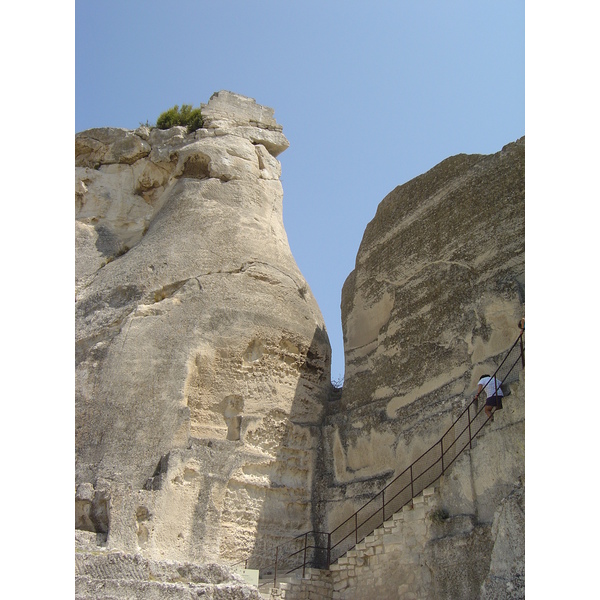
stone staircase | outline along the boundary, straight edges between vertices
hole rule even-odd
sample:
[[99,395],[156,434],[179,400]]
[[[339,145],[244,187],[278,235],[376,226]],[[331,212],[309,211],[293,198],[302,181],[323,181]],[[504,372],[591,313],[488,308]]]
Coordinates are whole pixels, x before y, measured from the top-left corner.
[[[78,531],[76,542],[76,600],[172,599],[177,600],[268,600],[353,600],[373,597],[406,600],[429,597],[432,589],[432,571],[427,564],[431,559],[431,541],[452,535],[459,541],[472,534],[479,535],[475,518],[470,514],[459,514],[451,518],[441,508],[440,486],[449,485],[444,476],[424,490],[379,527],[325,570],[307,568],[303,577],[295,574],[277,578],[276,586],[260,585],[258,589],[244,581],[242,577],[223,565],[186,563],[148,559],[136,554],[108,551],[96,534]],[[510,395],[502,414],[503,419],[487,425],[486,432],[491,436],[507,436],[506,427],[524,421],[524,371],[517,380],[509,383]],[[478,447],[480,439],[476,436],[470,449],[465,449],[464,454],[467,458]],[[471,594],[459,597],[476,597]],[[450,469],[456,469],[457,462]]]
[[331,600],[333,591],[331,571],[311,568],[307,568],[304,577],[298,575],[285,577],[278,581],[275,587],[271,589],[269,598],[273,599],[298,600],[323,600],[321,599]]
[[362,587],[367,590],[376,583],[380,586],[387,570],[382,568],[385,562],[396,561],[401,555],[403,564],[401,568],[413,571],[406,578],[406,591],[417,592],[422,585],[424,594],[430,581],[429,573],[421,572],[422,552],[428,539],[428,532],[431,521],[428,516],[435,512],[439,505],[439,494],[434,486],[426,489],[383,524],[330,567],[332,573],[333,593],[329,600],[344,598],[344,590],[349,588],[356,590]]
[[[439,486],[447,488],[454,485],[443,477],[425,489],[372,533],[332,564],[328,570],[306,569],[306,577],[290,577],[280,580],[270,592],[272,600],[355,600],[359,598],[397,598],[401,600],[414,600],[432,596],[432,570],[428,566],[432,559],[432,540],[438,540],[453,536],[459,546],[470,536],[475,539],[484,537],[485,527],[480,527],[472,514],[457,514],[452,517],[441,508],[443,503]],[[510,393],[500,418],[487,425],[484,434],[473,439],[472,449],[466,448],[463,453],[467,461],[486,435],[504,438],[507,434],[506,428],[524,421],[524,372],[508,384]],[[458,467],[456,463],[450,467],[450,472]],[[455,597],[476,597],[467,594]],[[466,578],[468,569],[462,566]]]
[[[213,564],[198,564],[168,560],[151,560],[136,554],[87,548],[78,543],[75,556],[75,600],[196,600],[200,598],[207,600],[264,600],[256,588],[247,583],[238,575],[223,565]],[[78,532],[80,542],[82,532]]]
[[[428,539],[429,529],[433,523],[431,515],[435,513],[440,504],[438,489],[434,487],[426,489],[381,526],[332,564],[329,570],[307,569],[304,578],[297,576],[278,580],[276,587],[271,590],[271,598],[279,600],[343,600],[348,592],[348,598],[369,597],[369,590],[376,586],[380,590],[387,571],[385,562],[397,562],[399,555],[403,557],[402,566],[397,565],[397,570],[405,571],[407,599],[421,588],[425,594],[431,581],[428,569],[421,568],[423,550]],[[398,597],[398,585],[394,583],[389,597]],[[364,596],[358,592],[362,587]]]

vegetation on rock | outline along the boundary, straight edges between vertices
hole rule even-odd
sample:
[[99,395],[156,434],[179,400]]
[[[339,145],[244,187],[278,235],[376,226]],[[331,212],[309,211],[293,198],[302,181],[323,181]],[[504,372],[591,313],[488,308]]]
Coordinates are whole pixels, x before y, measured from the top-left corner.
[[188,133],[194,132],[203,126],[203,119],[200,108],[193,108],[192,105],[184,104],[180,107],[176,105],[160,114],[155,125],[160,129],[168,129],[174,126],[187,126]]

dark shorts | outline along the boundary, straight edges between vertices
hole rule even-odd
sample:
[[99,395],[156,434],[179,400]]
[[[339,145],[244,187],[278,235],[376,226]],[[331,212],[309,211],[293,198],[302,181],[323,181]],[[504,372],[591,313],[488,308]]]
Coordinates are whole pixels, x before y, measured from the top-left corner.
[[502,397],[500,396],[491,396],[486,399],[486,406],[489,406],[496,407],[497,410],[501,410],[503,408],[502,405]]

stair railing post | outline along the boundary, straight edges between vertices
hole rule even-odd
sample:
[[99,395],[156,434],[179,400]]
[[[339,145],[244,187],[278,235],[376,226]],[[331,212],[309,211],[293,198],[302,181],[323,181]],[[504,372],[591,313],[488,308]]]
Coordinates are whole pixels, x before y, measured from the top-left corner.
[[411,464],[410,467],[410,471],[411,489],[411,499],[414,498],[414,488],[413,469],[413,464]]
[[521,333],[520,336],[520,347],[521,357],[522,367],[524,370],[525,366],[525,357],[524,350],[523,337],[523,333]]
[[275,565],[274,576],[274,580],[273,584],[275,588],[276,585],[277,579],[278,557],[278,547],[276,547]]
[[469,441],[469,446],[471,450],[473,448],[472,443],[471,421],[470,410],[471,403],[470,402],[467,409],[468,419]]
[[304,538],[304,549],[303,566],[302,577],[305,578],[306,560],[307,550],[308,536],[308,532],[306,532]]
[[443,475],[445,470],[444,467],[444,459],[443,440],[443,436],[440,440],[441,454],[442,473]]
[[331,533],[328,533],[328,537],[327,556],[327,567],[329,570],[329,568],[331,564]]
[[356,511],[354,515],[355,517],[355,544],[358,544],[358,514]]
[[385,521],[385,489],[383,489],[382,492],[382,523],[386,522]]

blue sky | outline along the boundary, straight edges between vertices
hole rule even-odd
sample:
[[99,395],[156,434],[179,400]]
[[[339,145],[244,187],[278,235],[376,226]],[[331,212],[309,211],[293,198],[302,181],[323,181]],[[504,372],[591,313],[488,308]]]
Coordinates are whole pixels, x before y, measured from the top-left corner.
[[140,122],[154,122],[162,110],[181,103],[197,105],[207,102],[212,93],[223,89],[249,96],[272,108],[291,145],[281,156],[284,197],[284,221],[291,249],[321,308],[332,344],[332,379],[344,375],[340,306],[342,284],[353,269],[361,238],[380,201],[393,189],[457,153],[492,153],[525,134],[525,2],[436,1],[298,2],[232,0],[221,2],[180,0],[170,3],[153,0],[101,1],[77,0],[75,15],[75,131],[102,126],[136,128]]

